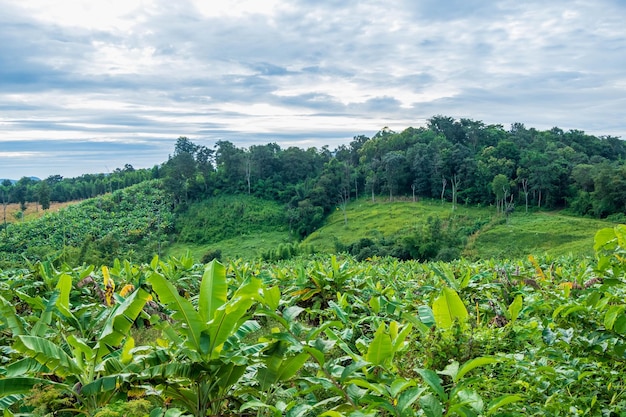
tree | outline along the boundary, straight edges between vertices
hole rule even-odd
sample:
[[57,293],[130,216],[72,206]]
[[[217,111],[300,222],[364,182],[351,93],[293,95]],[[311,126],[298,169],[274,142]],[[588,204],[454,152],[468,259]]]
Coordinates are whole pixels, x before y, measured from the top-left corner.
[[39,203],[44,211],[50,208],[50,203],[51,189],[46,181],[41,181],[38,185],[37,195]]
[[510,190],[510,186],[508,178],[504,174],[499,174],[494,177],[492,184],[492,190],[495,195],[496,199],[496,207],[497,213],[504,212],[505,208],[505,202],[507,197]]
[[521,183],[522,187],[525,197],[525,212],[528,213],[528,198],[529,192],[528,183],[528,179],[526,178],[521,178],[520,181],[520,185]]
[[393,192],[397,187],[403,175],[407,172],[406,167],[406,159],[404,153],[400,151],[391,151],[384,155],[382,161],[386,174],[387,186],[389,190],[389,201],[393,201]]
[[14,197],[16,201],[20,203],[20,207],[21,211],[25,211],[27,207],[28,187],[32,183],[32,179],[28,177],[23,177],[15,184],[14,193]]
[[0,186],[0,194],[2,198],[3,210],[3,222],[5,231],[5,235],[9,235],[8,234],[6,215],[7,207],[10,201],[13,185],[11,181],[7,179],[5,179]]

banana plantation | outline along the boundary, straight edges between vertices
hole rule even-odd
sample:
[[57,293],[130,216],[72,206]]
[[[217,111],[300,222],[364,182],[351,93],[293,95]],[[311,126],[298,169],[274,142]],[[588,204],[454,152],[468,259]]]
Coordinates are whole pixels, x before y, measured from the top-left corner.
[[464,261],[425,263],[376,258],[358,262],[347,256],[309,256],[276,263],[234,261],[229,263],[196,264],[188,256],[141,264],[117,259],[111,265],[71,267],[43,261],[23,269],[0,270],[0,410],[6,416],[170,417],[185,416],[428,416],[517,416],[626,415],[626,298],[626,225],[600,230],[595,237],[595,259],[530,257],[522,261]]

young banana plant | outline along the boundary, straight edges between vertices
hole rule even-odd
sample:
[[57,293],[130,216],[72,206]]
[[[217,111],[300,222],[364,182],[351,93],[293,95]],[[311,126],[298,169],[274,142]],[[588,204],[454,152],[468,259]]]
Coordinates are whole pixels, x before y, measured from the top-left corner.
[[156,388],[158,392],[176,406],[195,416],[218,415],[228,403],[231,390],[249,366],[249,355],[240,354],[242,339],[248,334],[259,329],[259,325],[250,320],[252,308],[257,304],[265,302],[265,289],[260,279],[252,277],[246,281],[228,298],[229,289],[224,266],[215,260],[207,264],[200,283],[200,290],[196,305],[178,293],[177,289],[162,275],[155,272],[148,280],[159,299],[172,313],[173,324],[166,322],[162,323],[164,339],[158,355],[153,356],[153,360],[142,373],[141,378]]

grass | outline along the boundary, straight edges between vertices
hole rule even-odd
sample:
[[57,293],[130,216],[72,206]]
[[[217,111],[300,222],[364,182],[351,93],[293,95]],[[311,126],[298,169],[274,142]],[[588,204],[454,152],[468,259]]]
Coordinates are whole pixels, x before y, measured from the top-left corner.
[[462,256],[472,259],[510,258],[523,258],[530,254],[541,255],[546,254],[555,256],[564,255],[591,256],[593,252],[593,237],[600,228],[615,226],[611,222],[565,215],[558,212],[512,213],[507,224],[503,216],[496,216],[494,207],[479,207],[459,206],[453,213],[451,204],[434,200],[387,202],[381,199],[376,202],[364,199],[348,204],[347,211],[348,224],[344,223],[343,213],[339,210],[331,215],[324,226],[310,235],[304,243],[312,245],[320,252],[333,252],[336,240],[345,245],[366,237],[373,238],[394,238],[410,233],[417,224],[430,216],[455,221],[458,226],[471,229],[475,226],[476,232],[469,238]]
[[217,250],[221,250],[221,257],[223,260],[243,258],[244,259],[255,259],[260,258],[262,253],[266,251],[277,247],[282,244],[291,242],[293,241],[288,232],[282,231],[253,233],[208,244],[202,244],[198,245],[186,243],[175,243],[166,249],[166,256],[172,256],[179,257],[188,251],[195,261],[201,261],[206,253]]
[[[46,213],[55,212],[70,205],[78,203],[80,201],[60,202],[51,202],[49,209],[44,211],[38,203],[28,203],[27,208],[23,213],[23,219],[18,217],[20,212],[21,212],[19,203],[8,204],[6,211],[6,219],[7,223],[13,223],[21,221],[26,221],[38,219]],[[3,208],[0,206],[0,216],[3,216]]]
[[361,199],[348,205],[347,212],[348,224],[344,222],[343,213],[339,210],[331,215],[324,226],[313,233],[303,242],[312,245],[318,250],[329,252],[334,251],[334,242],[338,241],[345,245],[363,238],[393,238],[408,234],[429,217],[439,217],[443,219],[453,220],[464,225],[468,225],[477,221],[487,223],[492,215],[492,211],[486,208],[480,208],[460,206],[453,212],[451,204],[441,202],[437,200],[422,200],[415,202],[408,200],[391,202],[380,200],[373,202],[368,199]]
[[555,256],[566,255],[593,256],[593,241],[595,234],[599,229],[614,226],[612,222],[569,216],[554,212],[540,212],[529,214],[513,214],[510,218],[508,224],[503,221],[479,232],[471,246],[466,248],[466,254],[474,258],[517,258],[524,257],[530,254],[547,254]]

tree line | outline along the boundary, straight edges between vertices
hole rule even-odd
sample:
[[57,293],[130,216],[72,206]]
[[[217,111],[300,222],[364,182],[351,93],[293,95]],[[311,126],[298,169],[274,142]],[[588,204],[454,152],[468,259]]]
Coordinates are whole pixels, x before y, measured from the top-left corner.
[[373,199],[440,199],[457,204],[494,205],[498,211],[508,212],[515,206],[523,210],[567,208],[576,214],[597,217],[624,216],[626,208],[626,145],[618,137],[589,135],[579,130],[564,131],[558,127],[542,131],[515,122],[508,130],[501,125],[437,115],[429,118],[425,126],[396,132],[384,127],[372,137],[360,135],[330,151],[329,147],[303,149],[296,147],[282,148],[275,143],[238,147],[229,141],[219,140],[211,147],[196,144],[186,137],[179,137],[167,161],[150,169],[134,169],[130,164],[109,174],[87,174],[70,180],[55,174],[40,182],[24,177],[16,183],[5,181],[0,188],[0,198],[4,205],[13,202],[39,202],[44,209],[52,201],[66,201],[93,197],[151,179],[160,179],[171,198],[171,204],[182,211],[192,202],[219,195],[246,194],[279,202],[285,206],[286,219],[291,229],[300,236],[305,236],[320,226],[326,215],[337,209],[344,210],[348,201],[365,197]]
[[492,205],[500,212],[510,212],[515,206],[522,210],[566,208],[576,214],[603,218],[609,216],[624,216],[626,208],[626,144],[617,137],[589,135],[579,130],[564,131],[558,127],[542,131],[515,122],[507,131],[502,125],[487,125],[483,122],[437,115],[429,119],[425,127],[415,128],[411,127],[397,133],[385,127],[372,137],[355,136],[349,144],[341,145],[331,151],[328,147],[303,149],[292,147],[283,149],[275,143],[240,148],[228,141],[217,141],[213,149],[195,144],[184,136],[177,140],[174,152],[160,168],[160,175],[175,204],[184,208],[187,203],[221,194],[248,194],[285,204],[288,223],[299,235],[304,236],[316,229],[331,211],[345,208],[346,203],[357,198],[386,199],[440,199],[457,204]]

